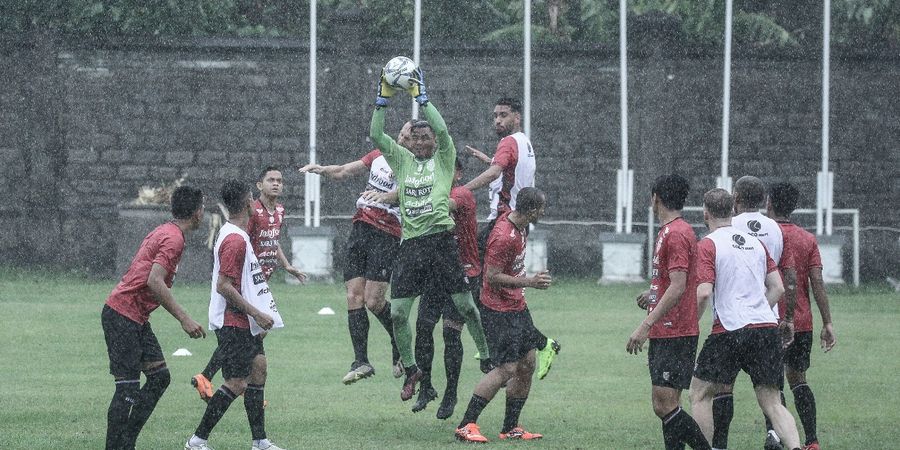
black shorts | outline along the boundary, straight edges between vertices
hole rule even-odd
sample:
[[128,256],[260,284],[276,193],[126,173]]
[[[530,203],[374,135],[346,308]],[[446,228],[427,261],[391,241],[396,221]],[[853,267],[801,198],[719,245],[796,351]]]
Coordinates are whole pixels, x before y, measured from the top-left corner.
[[344,281],[348,281],[354,278],[362,277],[367,280],[381,282],[390,282],[392,269],[399,245],[400,239],[363,221],[354,221],[347,245],[347,256],[344,274]]
[[[451,295],[446,293],[439,293],[427,292],[420,298],[417,321],[425,321],[433,326],[437,324],[438,320],[443,316],[445,321],[452,321],[460,324],[464,324],[465,320],[456,307]],[[471,285],[473,286],[472,293],[475,304],[479,303],[480,284],[481,280],[480,276],[470,278]]]
[[689,388],[693,373],[698,342],[698,336],[688,336],[684,337],[662,338],[649,338],[648,362],[652,386],[657,386],[683,390]]
[[798,332],[794,334],[794,341],[784,350],[784,365],[796,372],[805,372],[810,366],[810,359],[813,337],[812,330],[805,332]]
[[139,380],[144,363],[165,361],[160,345],[153,331],[149,322],[142,324],[133,321],[122,315],[107,305],[104,305],[101,314],[101,323],[104,333],[110,363],[109,368],[110,373],[117,379],[130,380]]
[[265,355],[262,334],[253,337],[249,328],[244,328],[225,326],[218,330],[216,334],[222,358],[222,374],[225,379],[240,378],[246,378],[250,375],[254,358],[258,355]]
[[781,339],[775,326],[766,328],[744,328],[727,332],[709,335],[700,351],[694,373],[698,379],[714,383],[733,384],[739,371],[744,370],[750,377],[754,387],[764,385],[779,386],[783,379],[782,352]]
[[459,253],[456,240],[450,231],[447,231],[405,240],[400,245],[391,280],[391,298],[408,298],[430,293],[438,294],[443,293],[452,294],[471,291],[472,284],[464,272],[459,262]]
[[529,310],[506,312],[497,311],[484,307],[481,311],[481,319],[492,362],[496,364],[501,364],[519,361],[536,348],[535,341],[535,333],[536,333]]

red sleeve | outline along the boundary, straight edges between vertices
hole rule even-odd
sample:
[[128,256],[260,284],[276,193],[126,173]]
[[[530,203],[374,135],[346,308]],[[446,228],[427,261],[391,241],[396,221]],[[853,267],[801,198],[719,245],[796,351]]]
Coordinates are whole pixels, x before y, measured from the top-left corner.
[[244,261],[246,255],[246,243],[239,234],[233,233],[224,239],[219,249],[219,259],[220,265],[218,273],[238,281],[242,277]]
[[690,256],[693,243],[691,238],[682,233],[678,232],[673,234],[666,240],[667,252],[667,272],[680,271],[686,272],[689,268],[690,264]]
[[766,257],[766,263],[767,267],[766,272],[769,273],[773,272],[778,270],[778,266],[771,257],[768,251],[765,247],[763,244],[763,246]]
[[484,259],[484,267],[492,266],[500,268],[501,272],[505,272],[508,263],[512,258],[509,257],[510,252],[514,251],[512,244],[514,239],[507,238],[505,233],[491,233],[486,247]]
[[175,273],[177,264],[180,260],[184,247],[184,241],[182,237],[171,234],[162,234],[158,243],[157,251],[152,262],[155,264],[159,264],[170,274]]
[[498,145],[497,150],[492,160],[491,165],[498,165],[505,169],[515,167],[517,163],[518,153],[518,148],[515,139],[509,136],[501,140],[501,141]]
[[715,244],[711,239],[705,238],[698,243],[697,270],[697,278],[698,284],[705,283],[715,283],[716,273],[716,251]]
[[367,168],[371,168],[373,161],[383,154],[377,149],[375,149],[363,156],[360,160]]
[[811,244],[811,248],[807,266],[809,268],[822,268],[823,266],[819,249],[814,237],[813,236]]
[[783,269],[792,268],[796,269],[794,243],[793,239],[788,239],[786,235],[782,235],[784,236],[783,244],[783,248],[781,258],[778,264],[779,268]]
[[450,198],[457,204],[457,209],[463,211],[471,211],[476,209],[474,195],[470,190],[463,187],[453,188],[450,194]]

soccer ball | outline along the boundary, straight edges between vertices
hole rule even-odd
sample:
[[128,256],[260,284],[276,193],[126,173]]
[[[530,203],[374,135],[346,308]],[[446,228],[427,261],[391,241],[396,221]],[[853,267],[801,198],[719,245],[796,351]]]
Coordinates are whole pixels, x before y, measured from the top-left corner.
[[383,68],[384,78],[389,85],[394,88],[405,91],[417,83],[417,79],[416,72],[418,68],[414,61],[404,56],[398,56],[391,59]]

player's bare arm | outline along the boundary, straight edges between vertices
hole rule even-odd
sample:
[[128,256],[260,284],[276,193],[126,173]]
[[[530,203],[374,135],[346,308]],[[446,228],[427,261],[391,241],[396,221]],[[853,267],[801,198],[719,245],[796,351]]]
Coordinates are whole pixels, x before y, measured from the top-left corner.
[[488,156],[477,148],[467,145],[465,147],[466,152],[480,161],[490,165],[492,158]]
[[501,166],[492,164],[491,166],[465,185],[466,188],[473,191],[488,185],[501,176],[503,170]]
[[383,192],[370,189],[360,193],[362,199],[370,202],[381,203],[391,205],[399,205],[399,194],[396,189],[388,192]]
[[206,338],[206,333],[202,326],[190,317],[187,313],[175,300],[171,293],[171,291],[165,283],[165,278],[168,274],[167,270],[157,263],[153,263],[147,282],[148,287],[160,304],[164,308],[174,317],[180,322],[183,329],[191,338]]
[[641,292],[636,296],[635,300],[638,307],[645,310],[648,308],[649,302],[649,298],[650,290],[646,290]]
[[304,283],[307,279],[307,275],[292,265],[284,253],[280,246],[276,250],[276,256],[279,263],[284,269],[285,271],[289,273],[296,278],[299,282]]
[[233,286],[234,279],[220,273],[218,279],[216,286],[217,292],[225,298],[228,305],[254,318],[258,325],[265,330],[271,329],[274,324],[272,317],[260,311],[247,301]]
[[496,266],[488,266],[485,270],[485,276],[489,284],[495,288],[522,288],[527,287],[539,289],[548,289],[552,283],[552,278],[548,271],[543,271],[536,274],[532,277],[520,277],[508,275],[503,273],[501,268]]
[[818,267],[811,267],[809,275],[810,286],[822,319],[822,330],[820,335],[821,345],[825,352],[830,351],[836,343],[836,337],[833,328],[830,307],[822,275],[822,268]]
[[649,332],[653,325],[670,311],[675,306],[679,303],[687,285],[687,273],[683,271],[673,271],[669,273],[670,285],[666,290],[656,306],[632,333],[626,345],[626,352],[636,354],[643,350],[643,346],[649,336]]
[[312,173],[322,175],[335,180],[342,180],[363,174],[368,170],[362,161],[357,160],[352,162],[341,165],[329,165],[323,166],[316,164],[309,164],[297,170],[301,173]]
[[767,273],[765,280],[766,291],[765,296],[770,307],[774,307],[783,295],[785,291],[780,275],[777,270]]
[[783,346],[786,348],[794,340],[794,313],[796,302],[796,279],[797,281],[796,269],[792,267],[783,269],[785,295],[784,293],[785,305],[785,316],[780,320],[778,325],[780,333],[782,337]]
[[713,289],[713,283],[700,283],[697,288],[697,316],[698,322],[701,318],[708,307],[710,299],[712,295]]

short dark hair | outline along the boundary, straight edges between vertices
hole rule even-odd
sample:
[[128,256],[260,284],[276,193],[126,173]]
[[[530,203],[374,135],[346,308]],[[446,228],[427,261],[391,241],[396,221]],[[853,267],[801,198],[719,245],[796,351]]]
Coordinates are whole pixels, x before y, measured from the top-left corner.
[[800,193],[797,187],[790,183],[778,183],[771,186],[770,193],[770,199],[774,213],[779,216],[786,217],[790,215],[796,208],[799,198]]
[[689,191],[689,182],[683,177],[677,174],[661,175],[655,181],[651,188],[651,193],[656,195],[667,209],[672,210],[682,210]]
[[737,180],[734,187],[734,201],[743,206],[749,208],[761,208],[765,207],[766,193],[766,187],[762,180],[753,176],[744,176]]
[[241,212],[245,206],[244,200],[250,193],[250,185],[235,179],[230,179],[224,183],[220,193],[221,199],[229,213],[230,214],[237,214]]
[[521,213],[528,213],[537,210],[545,205],[546,199],[544,192],[537,188],[533,187],[523,187],[518,193],[516,199],[516,205],[515,210]]
[[498,106],[508,106],[512,112],[521,113],[522,107],[521,103],[518,99],[507,97],[503,97],[498,100],[495,105]]
[[277,171],[281,172],[281,170],[278,166],[270,165],[264,168],[260,174],[259,173],[258,181],[262,181],[264,180],[267,173],[271,171]]
[[711,216],[718,219],[723,219],[732,217],[734,202],[733,196],[726,190],[721,188],[715,188],[706,192],[703,198],[704,206]]
[[433,129],[431,125],[428,121],[424,120],[411,120],[412,124],[410,130],[416,129],[419,128],[426,128],[433,131]]
[[175,219],[188,219],[195,212],[203,206],[203,192],[198,188],[185,185],[175,189],[171,196],[171,213]]

